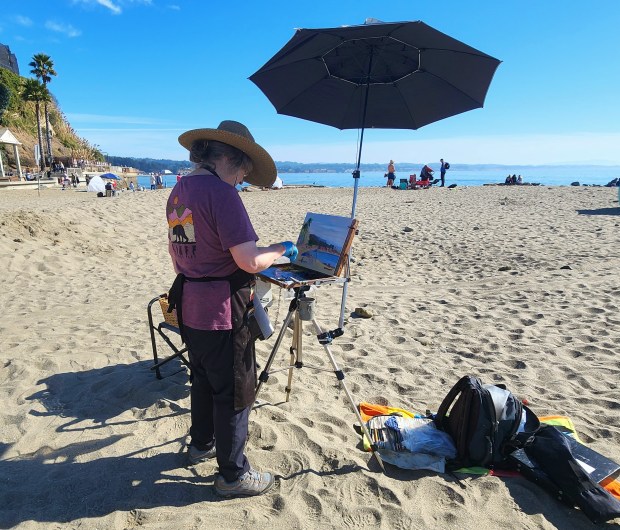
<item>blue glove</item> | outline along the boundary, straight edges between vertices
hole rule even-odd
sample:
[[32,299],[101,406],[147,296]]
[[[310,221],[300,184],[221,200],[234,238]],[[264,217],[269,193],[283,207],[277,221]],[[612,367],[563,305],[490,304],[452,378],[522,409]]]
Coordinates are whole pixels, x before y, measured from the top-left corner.
[[296,246],[293,242],[289,241],[285,241],[280,243],[285,249],[283,256],[289,258],[291,262],[295,261],[298,254],[298,250]]

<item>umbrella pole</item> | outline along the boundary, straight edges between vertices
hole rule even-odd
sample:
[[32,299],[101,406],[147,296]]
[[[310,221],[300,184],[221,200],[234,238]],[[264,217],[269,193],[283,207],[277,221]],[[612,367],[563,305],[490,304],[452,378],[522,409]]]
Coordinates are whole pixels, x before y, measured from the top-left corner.
[[[359,184],[361,159],[365,126],[364,128],[368,101],[370,80],[370,75],[372,64],[372,49],[371,47],[366,88],[366,92],[364,100],[364,104],[362,116],[362,123],[356,167],[353,173],[354,183],[354,190],[351,217],[353,220],[355,217]],[[348,291],[348,286],[350,279],[350,271],[351,253],[350,250],[347,259],[347,282],[344,283],[341,304],[341,309],[339,321],[339,328],[344,328],[344,318],[345,308]]]
[[[347,274],[347,282],[344,283],[343,288],[341,304],[341,309],[338,326],[342,329],[344,326],[344,320],[345,308],[348,291],[348,287],[350,279],[351,250],[349,250],[346,266]],[[356,170],[353,172],[354,184],[354,192],[353,197],[351,218],[354,219],[356,208],[360,174],[360,162],[364,128],[362,130]]]

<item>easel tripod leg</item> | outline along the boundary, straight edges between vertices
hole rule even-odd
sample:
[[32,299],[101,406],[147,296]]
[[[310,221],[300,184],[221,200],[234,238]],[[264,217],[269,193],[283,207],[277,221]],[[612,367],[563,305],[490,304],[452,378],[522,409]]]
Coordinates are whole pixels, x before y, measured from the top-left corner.
[[302,342],[302,325],[298,310],[295,314],[293,329],[293,337],[292,344],[290,348],[290,365],[288,373],[288,381],[285,390],[286,396],[284,401],[289,402],[290,394],[292,390],[293,371],[298,365],[298,361],[301,362]]
[[[344,381],[344,374],[337,364],[335,359],[328,345],[329,344],[323,344],[325,350],[327,354],[335,373],[348,399],[357,418],[363,432],[371,445],[372,454],[375,456],[382,470],[385,472],[385,468],[379,454],[374,446],[373,439],[370,435],[365,423],[362,418],[356,405],[352,395]],[[323,332],[316,319],[312,320],[315,328],[317,336],[322,334]]]
[[284,321],[278,336],[263,370],[262,371],[259,376],[259,380],[255,392],[255,401],[258,396],[263,383],[266,382],[269,376],[269,372],[281,343],[288,327],[288,325],[295,313],[295,309],[291,309],[287,315]]

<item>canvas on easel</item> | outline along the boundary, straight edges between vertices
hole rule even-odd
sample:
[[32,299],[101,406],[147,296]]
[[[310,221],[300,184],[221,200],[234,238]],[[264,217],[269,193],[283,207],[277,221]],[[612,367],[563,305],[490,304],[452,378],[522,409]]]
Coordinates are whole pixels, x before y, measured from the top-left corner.
[[298,237],[296,245],[299,252],[295,262],[283,264],[276,264],[258,274],[261,279],[285,288],[291,288],[313,284],[342,282],[346,280],[340,277],[346,263],[358,225],[358,220],[348,217],[320,214],[308,212],[306,216]]

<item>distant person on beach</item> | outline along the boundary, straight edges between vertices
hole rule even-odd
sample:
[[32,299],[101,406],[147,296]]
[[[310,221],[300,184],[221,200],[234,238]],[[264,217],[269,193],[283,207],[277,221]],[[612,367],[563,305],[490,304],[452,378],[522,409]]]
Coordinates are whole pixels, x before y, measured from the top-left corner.
[[521,176],[522,175],[518,175],[516,183],[519,185],[523,184],[523,180]]
[[447,168],[443,158],[441,158],[440,161],[441,164],[440,169],[440,180],[441,182],[440,187],[444,187],[445,183],[445,176]]
[[512,183],[512,178],[510,174],[506,177],[505,181],[505,185],[511,185]]
[[421,168],[420,179],[423,180],[429,180],[433,178],[433,171],[428,165],[424,165],[422,169]]
[[129,186],[129,190],[133,192],[135,192],[135,189],[133,181],[130,181]]
[[156,180],[154,175],[151,175],[150,180],[150,188],[151,190],[155,190],[156,188]]
[[417,176],[414,172],[414,174],[411,174],[409,178],[409,189],[415,189]]
[[256,274],[265,269],[282,256],[295,260],[297,247],[289,241],[258,248],[258,238],[236,187],[244,181],[259,187],[270,187],[276,179],[276,169],[272,157],[255,142],[247,127],[235,121],[222,121],[217,129],[198,129],[185,132],[179,138],[180,144],[188,150],[195,169],[180,180],[170,194],[167,203],[169,250],[177,276],[169,293],[170,307],[176,307],[182,338],[188,346],[192,377],[191,390],[191,422],[188,458],[193,465],[216,457],[219,471],[214,483],[216,493],[224,497],[260,495],[275,483],[272,473],[253,470],[244,453],[248,430],[248,417],[255,399],[256,369],[254,342],[250,335],[248,320]]
[[388,165],[387,172],[387,186],[391,188],[394,184],[395,178],[396,178],[395,173],[396,172],[393,160],[390,160]]

